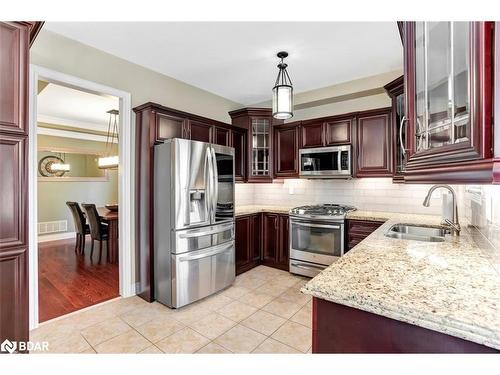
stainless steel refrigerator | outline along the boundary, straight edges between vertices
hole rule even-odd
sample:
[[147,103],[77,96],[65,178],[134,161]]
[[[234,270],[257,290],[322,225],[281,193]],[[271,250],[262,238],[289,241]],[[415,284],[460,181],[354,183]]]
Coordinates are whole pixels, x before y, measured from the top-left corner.
[[208,296],[231,285],[235,278],[234,217],[234,148],[201,142],[175,138],[155,146],[154,201],[154,262],[155,296],[156,300],[170,307],[178,308]]

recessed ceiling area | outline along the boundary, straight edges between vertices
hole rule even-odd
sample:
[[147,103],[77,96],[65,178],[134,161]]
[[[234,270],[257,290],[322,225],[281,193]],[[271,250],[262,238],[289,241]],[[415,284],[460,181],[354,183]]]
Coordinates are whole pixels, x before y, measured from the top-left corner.
[[286,60],[296,93],[307,91],[395,70],[402,69],[402,46],[396,22],[46,22],[44,28],[129,61],[200,88],[244,105],[250,105],[270,99],[272,87],[278,73],[276,52],[283,50],[288,51],[290,55]]
[[119,98],[111,96],[94,94],[52,83],[39,85],[39,91],[37,101],[37,121],[42,122],[102,132],[107,132],[109,117],[108,111],[114,109],[119,109]]

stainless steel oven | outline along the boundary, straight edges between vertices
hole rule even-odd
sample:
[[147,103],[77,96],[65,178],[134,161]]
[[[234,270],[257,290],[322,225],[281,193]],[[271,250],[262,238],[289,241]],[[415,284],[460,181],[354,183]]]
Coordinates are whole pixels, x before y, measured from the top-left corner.
[[328,204],[313,206],[304,206],[295,208],[290,211],[290,237],[289,241],[290,245],[290,272],[306,276],[313,277],[332,263],[339,258],[344,255],[344,221],[346,212],[355,210],[355,207]]
[[321,147],[317,148],[299,149],[300,169],[299,175],[302,177],[311,178],[348,178],[352,177],[351,164],[351,145],[340,145],[342,146]]

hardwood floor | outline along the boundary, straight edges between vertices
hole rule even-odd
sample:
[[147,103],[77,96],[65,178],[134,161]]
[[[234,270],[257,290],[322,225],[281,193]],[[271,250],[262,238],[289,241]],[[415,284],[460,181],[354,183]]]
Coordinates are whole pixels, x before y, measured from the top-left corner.
[[38,260],[39,266],[39,321],[43,322],[72,312],[119,296],[119,271],[118,264],[111,264],[106,261],[106,249],[104,245],[101,265],[98,261],[98,242],[96,242],[93,262],[90,258],[90,242],[88,235],[84,255],[74,253],[75,240],[71,239],[40,243]]

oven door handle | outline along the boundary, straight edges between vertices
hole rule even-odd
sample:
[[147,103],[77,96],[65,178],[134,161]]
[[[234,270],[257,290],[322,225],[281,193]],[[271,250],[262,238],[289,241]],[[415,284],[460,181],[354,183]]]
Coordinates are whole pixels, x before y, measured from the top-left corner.
[[341,226],[333,225],[315,224],[306,223],[294,221],[292,221],[292,225],[294,224],[300,226],[310,227],[317,228],[322,228],[337,229],[341,229]]
[[317,270],[315,269],[323,270],[327,267],[325,266],[313,265],[309,265],[307,266],[302,264],[294,263],[292,261],[291,266],[296,267],[300,269],[311,270]]

